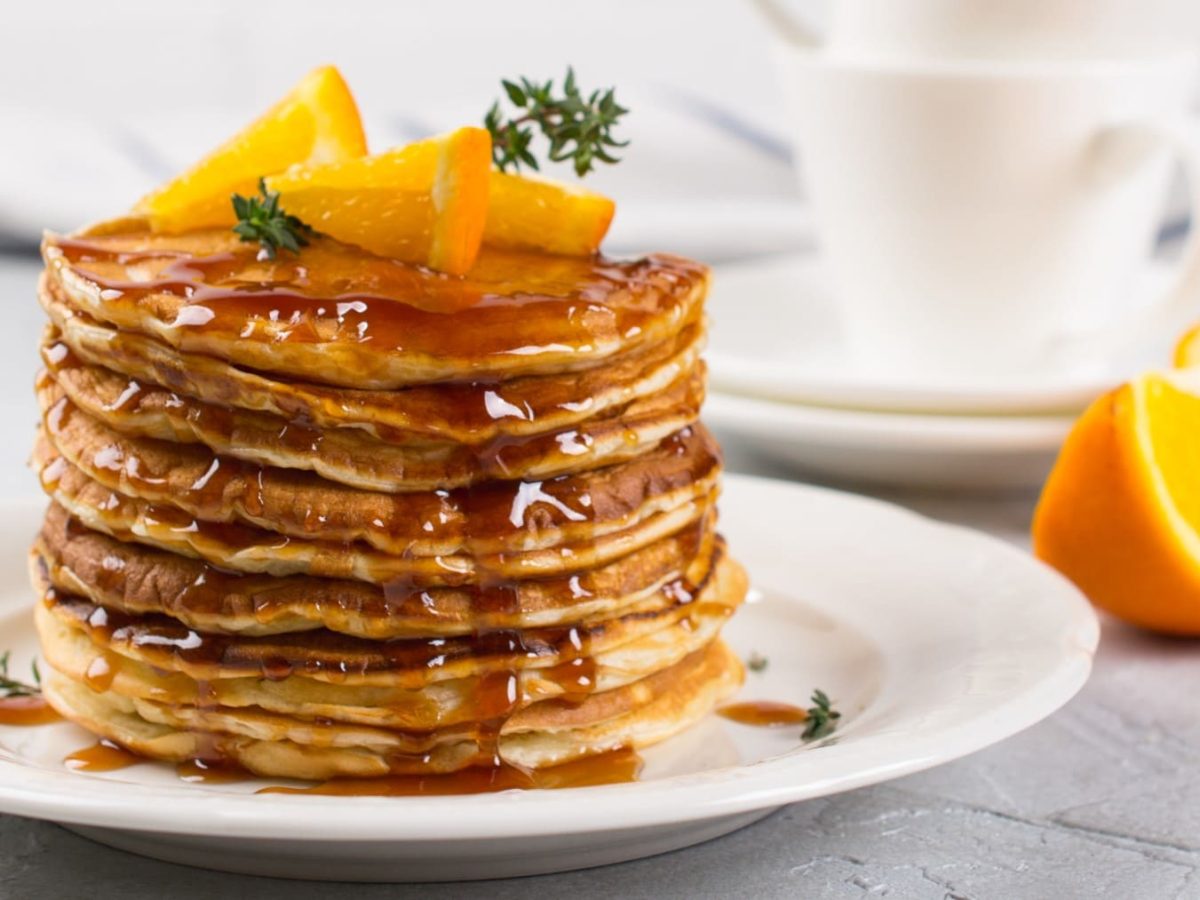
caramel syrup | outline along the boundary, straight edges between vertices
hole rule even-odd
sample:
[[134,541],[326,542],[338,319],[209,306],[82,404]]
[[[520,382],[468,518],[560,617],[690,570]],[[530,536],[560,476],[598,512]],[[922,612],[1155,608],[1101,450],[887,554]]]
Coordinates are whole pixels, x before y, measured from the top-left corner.
[[717,709],[719,715],[741,724],[764,727],[781,727],[802,724],[809,718],[806,710],[794,705],[780,702],[760,700],[740,702],[723,706]]
[[[171,326],[234,338],[293,343],[369,344],[372,356],[398,351],[447,360],[534,357],[609,344],[640,345],[662,336],[655,320],[675,331],[675,319],[688,313],[707,270],[699,264],[673,257],[655,256],[624,262],[595,257],[558,257],[524,253],[485,252],[468,278],[454,278],[375,256],[329,240],[314,241],[299,258],[258,259],[255,248],[237,244],[226,234],[198,235],[211,252],[194,254],[170,249],[125,249],[120,238],[53,238],[46,250],[48,261],[58,254],[79,274],[99,286],[101,299],[118,317],[140,316],[139,303],[151,294],[172,295],[185,301]],[[145,235],[128,235],[129,239],[145,242]],[[140,280],[128,280],[133,266]]]
[[637,779],[643,764],[639,755],[633,750],[622,748],[549,768],[528,770],[505,764],[472,766],[454,773],[427,775],[400,775],[358,779],[344,778],[330,780],[306,787],[270,787],[259,790],[259,794],[300,794],[342,796],[430,796],[476,794],[510,790],[559,789],[631,782]]
[[176,769],[177,776],[182,780],[189,783],[212,784],[224,784],[241,782],[253,778],[253,775],[240,767],[223,761],[208,761],[201,759],[192,759],[177,764]]
[[101,772],[123,769],[146,760],[107,739],[103,739],[94,744],[70,754],[64,760],[64,765],[72,771]]
[[[664,439],[657,448],[629,464],[619,479],[639,485],[636,493],[609,486],[605,476],[562,476],[539,480],[496,480],[461,489],[394,494],[362,491],[356,509],[365,503],[372,513],[350,519],[335,506],[316,506],[298,514],[280,499],[292,496],[296,484],[310,487],[319,498],[321,481],[314,474],[290,472],[202,452],[191,454],[208,466],[190,487],[168,486],[167,471],[159,472],[129,444],[116,441],[94,454],[88,465],[93,477],[113,491],[110,514],[138,515],[138,509],[168,527],[239,548],[275,541],[285,545],[290,536],[249,524],[251,518],[285,517],[294,520],[281,530],[327,535],[320,543],[334,552],[360,534],[370,545],[384,549],[410,546],[418,533],[422,542],[465,548],[482,569],[496,569],[504,562],[496,547],[518,545],[521,538],[554,529],[591,528],[598,522],[623,518],[653,497],[682,489],[713,476],[720,459],[714,440],[705,430],[687,427]],[[40,475],[44,490],[53,495],[61,489],[68,493],[84,477],[59,455],[46,457]],[[78,411],[65,396],[45,411],[44,428],[53,439],[67,434]],[[409,560],[407,567],[425,566],[426,582],[435,575],[452,584],[457,574],[426,558]],[[478,450],[481,468],[494,468],[508,441],[498,441]],[[231,505],[243,518],[237,522],[212,521]],[[267,510],[265,484],[273,485],[274,506]],[[130,490],[144,500],[140,504],[117,492]],[[393,596],[417,584],[399,581]],[[479,571],[480,581],[491,577],[487,571]],[[603,488],[591,490],[598,477]]]
[[53,723],[61,720],[60,714],[52,708],[41,694],[0,698],[0,725],[21,726],[33,726]]
[[[495,254],[482,258],[470,278],[453,279],[358,252],[332,241],[315,241],[302,259],[262,260],[224,235],[226,251],[199,255],[168,249],[123,251],[116,242],[57,239],[47,249],[99,287],[106,318],[119,325],[143,317],[142,302],[151,295],[171,295],[183,301],[169,326],[179,332],[269,343],[368,345],[371,359],[396,351],[434,359],[482,361],[478,369],[486,375],[490,360],[522,358],[553,360],[578,351],[586,367],[599,349],[653,345],[697,316],[696,284],[706,276],[703,266],[661,256],[630,262]],[[499,754],[499,738],[509,717],[530,700],[521,693],[520,669],[551,654],[558,662],[542,673],[560,686],[564,703],[584,703],[597,685],[588,631],[578,628],[525,630],[493,627],[519,618],[522,611],[517,581],[508,577],[496,537],[530,537],[566,523],[594,523],[600,512],[589,488],[592,478],[563,478],[538,481],[490,482],[454,495],[462,544],[472,561],[473,618],[480,626],[458,653],[501,661],[477,679],[470,717],[477,730],[479,764],[451,777],[400,776],[358,784],[333,782],[304,790],[317,793],[468,793],[515,788],[570,786],[633,779],[640,762],[626,750],[531,774],[504,764]],[[285,678],[297,671],[347,672],[345,648],[365,643],[325,632],[315,655],[310,641],[289,656],[286,637],[263,642],[206,634],[168,622],[137,632],[141,622],[114,614],[88,627],[114,633],[187,663],[234,667],[257,666],[265,678]],[[358,653],[361,670],[442,667],[456,661],[445,639],[370,642],[372,651]],[[173,526],[213,532],[222,542],[237,546],[256,539],[254,529],[196,520],[171,505],[152,513]],[[252,484],[246,464],[218,458],[188,493],[225,497],[233,478]],[[503,435],[471,448],[475,473],[508,476],[514,439]],[[121,447],[106,462],[118,477],[151,489],[159,477]],[[482,399],[491,420],[533,414],[474,382],[472,403]],[[279,440],[312,451],[323,437],[303,421],[288,425]],[[384,585],[385,604],[404,604],[421,585],[407,576]],[[704,431],[686,428],[663,441],[666,457],[685,458],[687,444]],[[71,406],[57,403],[46,414],[45,426],[52,435],[68,425]],[[375,378],[361,354],[345,357],[343,378]],[[587,443],[566,433],[560,442],[564,455],[588,452]],[[693,602],[695,588],[681,580],[673,586],[679,603]],[[132,381],[117,403],[135,403],[141,386]],[[630,449],[640,440],[631,420],[621,423]],[[264,506],[260,496],[242,498],[243,506]],[[136,280],[128,280],[127,266],[137,266]],[[684,464],[674,474],[695,476]],[[325,524],[313,514],[314,530]],[[411,517],[396,517],[410,529]]]

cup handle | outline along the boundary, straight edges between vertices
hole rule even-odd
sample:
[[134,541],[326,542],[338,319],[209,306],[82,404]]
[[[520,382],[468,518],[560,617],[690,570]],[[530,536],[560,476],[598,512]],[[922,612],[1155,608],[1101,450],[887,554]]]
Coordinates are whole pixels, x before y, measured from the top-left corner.
[[1141,121],[1110,126],[1096,136],[1095,176],[1121,178],[1148,153],[1167,145],[1183,167],[1188,190],[1190,225],[1184,248],[1172,283],[1154,302],[1135,312],[1091,329],[1084,329],[1060,336],[1058,340],[1069,348],[1087,342],[1090,355],[1100,351],[1116,351],[1158,334],[1172,324],[1182,326],[1187,316],[1200,314],[1200,123],[1183,117],[1152,121]]

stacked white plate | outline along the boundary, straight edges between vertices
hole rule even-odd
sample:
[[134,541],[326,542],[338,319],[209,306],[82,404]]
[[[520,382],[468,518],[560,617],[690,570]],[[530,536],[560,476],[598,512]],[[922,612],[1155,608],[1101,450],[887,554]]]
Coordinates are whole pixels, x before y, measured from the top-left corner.
[[[1156,345],[1134,348],[1119,357],[1000,379],[940,381],[905,374],[885,375],[864,370],[853,363],[839,329],[832,292],[816,256],[806,254],[718,268],[708,309],[714,322],[708,354],[711,390],[705,409],[706,420],[728,444],[786,465],[802,475],[835,481],[939,488],[1030,489],[1042,484],[1070,427],[1088,403],[1135,372],[1168,360],[1169,335]],[[1164,275],[1154,266],[1139,289],[1149,293]]]

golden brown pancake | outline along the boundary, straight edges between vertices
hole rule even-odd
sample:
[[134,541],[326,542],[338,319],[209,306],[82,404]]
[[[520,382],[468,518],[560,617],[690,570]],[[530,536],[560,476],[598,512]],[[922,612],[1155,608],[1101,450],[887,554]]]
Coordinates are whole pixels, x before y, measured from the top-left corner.
[[[414,735],[374,728],[337,726],[256,711],[182,706],[97,691],[56,674],[47,680],[47,697],[60,714],[146,757],[176,762],[213,756],[232,761],[261,776],[306,779],[366,777],[415,772],[449,772],[479,762],[480,738],[471,732]],[[661,672],[621,689],[594,694],[578,705],[549,700],[530,706],[508,719],[496,741],[499,756],[507,764],[525,768],[547,767],[619,747],[640,747],[655,743],[689,726],[737,688],[743,675],[740,663],[718,640]]]
[[495,379],[586,369],[602,361],[673,338],[682,323],[698,316],[707,285],[707,268],[682,258],[660,255],[629,261],[485,251],[468,276],[457,278],[370,255],[327,238],[316,239],[300,259],[283,255],[265,260],[228,230],[206,230],[171,236],[138,231],[68,238],[49,234],[42,245],[51,287],[90,317],[125,330],[153,336],[182,351],[209,354],[245,367],[308,381],[356,388],[387,389],[438,381]]
[[92,442],[120,443],[119,436],[105,436],[110,428],[134,438],[202,445],[228,457],[255,463],[316,472],[326,479],[367,490],[406,492],[464,487],[491,479],[540,480],[634,459],[697,420],[703,389],[703,371],[699,365],[661,391],[561,432],[501,440],[480,447],[448,443],[382,441],[357,428],[321,429],[293,423],[274,415],[234,410],[182,399],[171,391],[134,381],[97,367],[58,368],[38,379],[37,393],[43,409],[59,423],[82,419],[92,425]]
[[[488,634],[481,640],[462,639],[371,642],[323,631],[258,638],[200,633],[158,616],[128,616],[49,589],[35,616],[46,659],[57,670],[96,689],[165,702],[236,707],[254,706],[287,714],[410,729],[429,729],[495,718],[497,706],[506,714],[547,697],[566,697],[578,700],[631,683],[663,669],[709,643],[745,594],[745,576],[727,556],[718,560],[690,602],[581,627]],[[34,580],[44,584],[44,576],[35,569]]]
[[51,296],[44,288],[40,296],[54,324],[43,357],[49,368],[71,363],[70,354],[93,366],[107,367],[143,384],[163,385],[181,398],[189,397],[208,404],[275,414],[291,422],[304,422],[324,429],[354,427],[386,440],[420,437],[456,441],[474,446],[506,437],[566,431],[570,426],[666,388],[695,366],[703,341],[702,323],[687,324],[673,341],[664,341],[604,365],[578,372],[492,381],[416,385],[396,390],[379,391],[333,387],[271,378],[205,355],[182,353],[156,339],[107,327]]
[[323,541],[362,541],[377,549],[408,556],[450,556],[467,548],[481,555],[552,547],[625,529],[655,513],[664,512],[712,491],[720,465],[715,444],[703,428],[679,430],[633,460],[592,473],[567,475],[545,480],[497,481],[465,490],[433,490],[393,493],[350,488],[301,470],[253,464],[215,454],[203,444],[182,444],[125,435],[88,416],[63,397],[45,412],[43,436],[34,453],[47,492],[69,498],[90,495],[95,505],[109,506],[108,492],[152,504],[171,506],[204,522],[237,522],[295,537],[319,536]]
[[98,605],[128,613],[161,613],[199,630],[253,635],[324,629],[372,639],[470,634],[481,629],[517,629],[568,625],[576,621],[617,616],[660,590],[678,591],[703,580],[711,562],[713,535],[711,521],[703,521],[606,565],[562,577],[487,586],[419,587],[299,576],[280,577],[231,573],[199,560],[114,539],[73,522],[62,507],[51,504],[34,551],[52,585],[65,593],[78,595]]
[[272,261],[224,230],[153,236],[135,220],[115,220],[76,237],[47,236],[39,298],[50,319],[36,392],[44,415],[33,459],[52,502],[31,554],[36,626],[51,673],[45,691],[55,709],[87,728],[152,759],[227,761],[263,775],[303,778],[438,773],[497,763],[537,768],[658,741],[695,721],[740,684],[742,667],[719,640],[720,629],[746,596],[747,578],[715,532],[721,455],[697,417],[704,393],[705,267],[670,255],[623,261],[487,251],[466,277],[454,277],[381,258],[326,238]]

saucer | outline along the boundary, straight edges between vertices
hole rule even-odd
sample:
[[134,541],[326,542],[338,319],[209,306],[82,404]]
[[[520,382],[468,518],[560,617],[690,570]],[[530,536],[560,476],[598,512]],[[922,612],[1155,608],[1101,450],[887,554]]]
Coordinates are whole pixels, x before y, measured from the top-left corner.
[[[711,382],[717,391],[815,406],[912,413],[1012,415],[1079,412],[1093,399],[1144,368],[1160,365],[1170,358],[1171,334],[1146,346],[1132,347],[1114,359],[1005,377],[939,380],[915,374],[868,372],[854,365],[837,322],[830,286],[817,256],[809,254],[774,258],[717,268],[707,308],[714,323],[708,354]],[[1172,266],[1157,262],[1148,266],[1137,282],[1137,295],[1148,295],[1167,280]]]
[[711,392],[704,406],[705,421],[725,444],[736,444],[804,475],[841,482],[921,488],[989,490],[1031,490],[1042,485],[1074,420],[1074,416],[953,416],[874,412],[806,406]]

